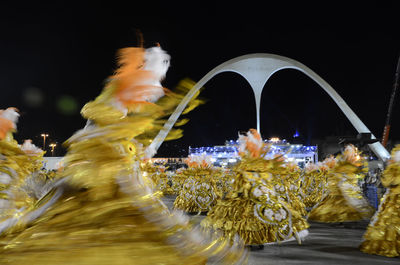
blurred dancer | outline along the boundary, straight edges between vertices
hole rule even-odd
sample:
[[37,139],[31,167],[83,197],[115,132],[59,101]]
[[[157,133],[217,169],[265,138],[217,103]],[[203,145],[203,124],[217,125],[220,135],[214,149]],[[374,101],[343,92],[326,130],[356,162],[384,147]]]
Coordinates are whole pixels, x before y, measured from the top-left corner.
[[[6,229],[10,226],[17,224],[19,217],[27,213],[36,207],[37,203],[47,191],[51,189],[51,181],[42,173],[43,159],[44,151],[34,145],[31,140],[25,140],[23,144],[19,145],[13,136],[17,129],[17,123],[19,116],[17,109],[13,108],[8,108],[5,110],[0,110],[0,198],[0,232]],[[2,223],[1,220],[8,220]]]
[[286,171],[281,177],[283,184],[285,187],[286,196],[286,201],[291,204],[291,206],[303,216],[305,217],[307,214],[306,207],[301,196],[301,181],[302,175],[300,167],[294,162],[289,162],[284,164]]
[[364,235],[364,239],[360,247],[361,251],[366,253],[380,255],[390,257],[396,257],[400,256],[400,205],[400,145],[398,145],[391,151],[391,157],[381,179],[382,184],[386,187],[386,192],[383,197],[379,206],[378,210],[373,217]]
[[322,199],[322,195],[326,184],[324,172],[320,170],[319,165],[311,162],[306,165],[304,169],[303,177],[301,183],[301,188],[300,193],[302,196],[305,206],[308,211],[316,204]]
[[336,165],[328,176],[328,184],[327,191],[319,204],[309,212],[309,220],[320,222],[334,223],[358,221],[370,218],[373,213],[373,210],[364,197],[362,192],[358,184],[358,180],[364,177],[367,170],[367,166],[366,161],[362,158],[361,153],[354,145],[347,145],[341,155],[338,156]]
[[[142,159],[151,157],[156,151],[145,148],[164,123],[161,118],[172,111],[182,97],[163,88],[160,83],[168,70],[170,56],[159,47],[147,48],[124,48],[119,53],[119,68],[109,79],[101,94],[93,101],[86,104],[81,110],[82,116],[88,120],[86,127],[76,132],[65,144],[68,148],[57,185],[41,200],[36,209],[21,217],[18,222],[18,226],[8,226],[2,235],[5,245],[0,252],[0,264],[53,264],[115,264],[204,264],[208,262],[231,264],[242,264],[246,258],[245,253],[240,245],[234,245],[222,238],[214,238],[201,233],[191,224],[186,216],[178,212],[169,212],[167,207],[159,200],[140,171],[140,163]],[[170,140],[180,136],[181,131],[175,131],[170,134]]]

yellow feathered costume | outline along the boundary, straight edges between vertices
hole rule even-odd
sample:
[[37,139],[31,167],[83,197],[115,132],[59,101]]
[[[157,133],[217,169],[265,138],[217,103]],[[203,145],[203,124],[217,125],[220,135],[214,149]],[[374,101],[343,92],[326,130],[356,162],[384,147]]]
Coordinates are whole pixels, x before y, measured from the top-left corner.
[[400,256],[400,145],[398,145],[391,151],[391,157],[381,179],[383,186],[386,187],[386,191],[382,199],[378,210],[373,217],[363,237],[363,241],[360,246],[360,250],[366,253],[380,255],[390,257],[396,257]]
[[174,208],[190,213],[206,213],[214,206],[218,198],[222,198],[222,194],[217,187],[217,181],[219,176],[215,176],[218,170],[215,170],[209,157],[205,156],[197,156],[195,157],[189,157],[186,161],[188,168],[182,172],[186,177],[179,194],[174,201]]
[[279,157],[272,159],[267,159],[263,157],[267,151],[266,147],[257,131],[252,129],[245,135],[239,135],[239,153],[241,156],[241,161],[232,168],[235,173],[231,191],[222,199],[218,200],[216,205],[208,212],[207,217],[200,222],[204,228],[210,228],[221,231],[230,239],[234,239],[237,234],[244,240],[246,245],[262,245],[268,243],[275,243],[295,237],[301,240],[300,232],[304,233],[309,225],[305,219],[287,203],[276,194],[275,189],[275,185],[282,182],[272,175],[283,171],[282,162]]
[[13,133],[16,132],[16,124],[19,114],[15,108],[9,108],[5,110],[0,110],[0,124],[1,128],[0,141],[0,223],[4,223],[0,228],[0,232],[17,222],[18,217],[34,209],[36,203],[50,188],[48,180],[41,175],[42,162],[44,153],[41,149],[32,144],[31,140],[26,140],[21,146],[13,138]]
[[327,191],[319,204],[309,212],[309,220],[320,222],[332,223],[358,221],[370,218],[373,213],[373,209],[364,197],[362,192],[357,183],[359,179],[364,177],[365,173],[368,169],[365,160],[362,159],[360,151],[354,145],[348,145],[338,159],[337,163],[328,175],[328,184]]
[[[162,124],[161,118],[170,112],[179,100],[179,96],[164,89],[160,84],[169,66],[169,55],[159,47],[147,48],[127,48],[120,51],[119,68],[110,79],[101,94],[93,101],[86,104],[81,111],[83,117],[88,119],[87,126],[73,135],[65,144],[68,148],[62,171],[58,175],[59,183],[36,206],[35,210],[20,218],[18,224],[8,228],[1,236],[0,264],[26,265],[93,264],[99,265],[104,264],[124,265],[129,264],[203,264],[214,261],[226,264],[242,264],[247,259],[244,250],[240,245],[233,246],[221,237],[215,238],[201,233],[189,222],[187,217],[177,212],[169,212],[167,207],[159,200],[159,195],[153,191],[140,170],[140,159],[151,157],[154,151],[145,149]],[[178,137],[180,132],[176,131],[169,137]]]

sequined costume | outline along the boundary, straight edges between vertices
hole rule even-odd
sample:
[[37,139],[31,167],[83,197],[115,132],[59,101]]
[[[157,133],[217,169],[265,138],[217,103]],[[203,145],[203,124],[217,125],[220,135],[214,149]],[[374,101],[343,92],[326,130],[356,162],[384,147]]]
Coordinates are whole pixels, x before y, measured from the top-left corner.
[[203,156],[194,156],[187,159],[188,168],[181,173],[187,176],[179,193],[174,202],[174,209],[178,209],[190,213],[206,213],[214,206],[218,198],[222,197],[222,193],[218,189],[216,183],[218,176],[214,176],[216,172],[209,157]]
[[173,194],[173,191],[171,186],[172,182],[170,181],[166,172],[167,168],[163,165],[156,165],[150,162],[146,162],[148,163],[142,163],[144,164],[142,167],[143,174],[147,175],[152,181],[152,184],[149,184],[156,190],[161,191],[163,195],[169,195]]
[[[292,162],[290,162],[283,164],[286,170],[285,174],[281,174],[282,182],[286,189],[287,195],[286,201],[291,204],[291,206],[303,216],[307,215],[306,207],[301,196],[301,190],[300,192],[301,184],[301,180],[302,176],[300,167],[296,164]],[[285,196],[286,198],[286,193]]]
[[301,241],[301,234],[304,234],[308,226],[307,222],[298,212],[293,209],[276,195],[274,190],[275,180],[271,172],[283,162],[278,159],[266,159],[262,156],[266,154],[265,145],[260,136],[255,130],[250,130],[245,137],[243,134],[239,136],[239,149],[241,157],[241,161],[232,168],[235,173],[231,191],[222,199],[218,200],[216,204],[202,221],[201,225],[206,228],[211,228],[218,231],[222,231],[226,237],[233,239],[237,233],[244,240],[246,245],[259,245],[267,243],[274,243],[289,239],[295,235]]
[[185,173],[185,168],[181,167],[176,170],[175,171],[171,176],[171,181],[172,183],[171,188],[173,192],[173,195],[179,195],[180,191],[182,190],[183,184],[187,178],[186,174]]
[[230,192],[232,189],[232,183],[234,179],[234,172],[229,168],[218,168],[213,174],[216,184],[217,191],[221,194],[221,197],[225,197],[229,191]]
[[338,160],[336,165],[328,175],[328,187],[325,196],[318,205],[309,212],[309,220],[320,222],[324,222],[331,223],[357,221],[370,218],[373,213],[373,209],[364,197],[362,192],[358,184],[358,180],[363,177],[367,169],[366,162],[362,157],[361,154],[356,147],[352,145],[347,145],[342,155],[339,155]]
[[199,232],[182,213],[169,211],[149,186],[147,178],[140,173],[140,159],[151,157],[155,151],[146,149],[146,144],[161,124],[157,122],[163,106],[160,102],[164,90],[158,82],[165,73],[169,62],[169,57],[159,46],[150,49],[136,48],[123,49],[120,54],[120,67],[110,79],[102,93],[93,101],[86,104],[81,111],[83,117],[90,120],[85,128],[76,132],[65,144],[69,148],[64,160],[64,167],[57,177],[59,180],[56,186],[36,205],[34,210],[19,218],[18,225],[8,226],[1,236],[0,264],[24,264],[39,265],[48,264],[178,264],[202,264],[219,261],[226,264],[243,263],[246,257],[241,246],[233,246],[221,238],[213,238]]
[[[19,219],[14,217],[25,213],[32,209],[37,201],[51,188],[50,182],[48,178],[44,176],[41,170],[44,151],[32,144],[32,140],[25,140],[23,144],[19,145],[13,137],[13,133],[16,132],[16,125],[19,115],[15,108],[9,108],[5,110],[0,110],[0,131],[2,132],[0,135],[0,222],[7,219],[9,224],[14,223]],[[0,233],[5,227],[0,226]],[[7,126],[8,122],[12,126]]]
[[300,193],[303,199],[305,206],[307,210],[311,210],[316,204],[320,202],[322,198],[326,188],[326,175],[324,171],[320,169],[318,163],[310,163],[306,165],[303,173],[303,177],[301,183],[301,191]]
[[386,191],[380,203],[378,210],[372,218],[366,232],[363,237],[363,241],[359,247],[362,252],[390,257],[396,257],[400,256],[400,145],[396,145],[391,152],[391,158],[381,178],[382,183],[386,189]]

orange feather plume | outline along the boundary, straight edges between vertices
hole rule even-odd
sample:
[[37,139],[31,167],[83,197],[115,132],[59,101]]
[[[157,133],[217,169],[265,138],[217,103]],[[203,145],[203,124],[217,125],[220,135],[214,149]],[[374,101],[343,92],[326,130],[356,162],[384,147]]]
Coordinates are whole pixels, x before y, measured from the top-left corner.
[[13,129],[13,123],[11,121],[0,116],[0,140],[3,140],[6,136],[9,131]]
[[0,110],[0,140],[3,140],[6,136],[8,132],[16,129],[16,122],[19,115],[18,113],[18,109],[17,109],[13,107],[10,107],[5,110]]
[[119,67],[111,77],[113,79],[117,82],[116,94],[115,95],[118,100],[126,107],[136,103],[145,102],[154,95],[160,94],[160,89],[163,90],[163,88],[151,84],[155,78],[154,74],[150,71],[142,69],[145,63],[144,56],[145,58],[145,49],[131,47],[119,50],[118,55],[118,65]]

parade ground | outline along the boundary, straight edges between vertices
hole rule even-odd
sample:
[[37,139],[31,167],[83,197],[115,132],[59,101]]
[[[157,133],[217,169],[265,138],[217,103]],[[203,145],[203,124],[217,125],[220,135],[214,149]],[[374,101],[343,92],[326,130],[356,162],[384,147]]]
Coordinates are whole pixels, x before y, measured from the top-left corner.
[[[261,250],[254,250],[250,251],[249,260],[249,265],[309,265],[307,264],[316,265],[322,264],[327,265],[365,265],[396,264],[400,264],[399,258],[390,258],[381,256],[365,254],[357,249],[362,240],[362,237],[369,222],[350,223],[343,225],[335,225],[315,223],[310,222],[309,234],[300,246],[296,241],[287,242],[280,245],[270,245],[266,246]],[[171,210],[176,196],[169,195],[163,198],[164,202]],[[205,216],[199,215],[190,215],[195,221],[199,221]]]

